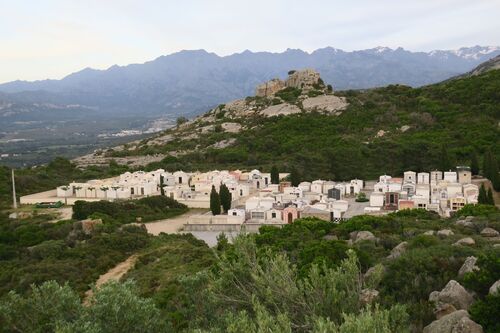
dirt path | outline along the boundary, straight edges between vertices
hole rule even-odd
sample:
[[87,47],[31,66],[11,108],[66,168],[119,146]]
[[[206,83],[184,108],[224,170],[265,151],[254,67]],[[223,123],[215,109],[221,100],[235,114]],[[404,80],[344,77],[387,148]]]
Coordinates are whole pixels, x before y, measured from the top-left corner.
[[190,216],[204,213],[209,210],[203,209],[192,209],[187,212],[179,216],[168,219],[145,223],[148,233],[155,235],[159,235],[161,232],[168,233],[178,233],[182,228],[184,224],[186,224]]
[[[104,284],[109,281],[119,281],[135,264],[138,258],[138,254],[134,254],[126,259],[126,260],[118,264],[107,272],[101,275],[95,284],[97,289]],[[89,289],[85,294],[84,302],[86,305],[93,294],[92,289]]]

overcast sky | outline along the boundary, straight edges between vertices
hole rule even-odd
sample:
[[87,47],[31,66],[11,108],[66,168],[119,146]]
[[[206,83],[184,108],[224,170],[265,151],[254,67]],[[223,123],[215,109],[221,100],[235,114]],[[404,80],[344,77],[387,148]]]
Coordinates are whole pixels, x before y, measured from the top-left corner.
[[184,49],[202,49],[222,55],[226,55],[246,50],[280,52],[288,48],[298,48],[309,51],[328,46],[349,50],[372,48],[377,46],[400,47],[411,50],[455,49],[463,46],[484,45],[500,45],[500,0],[273,0],[63,0],[0,0],[0,83],[17,79],[28,80],[59,78],[87,67],[104,69],[116,64],[140,63]]

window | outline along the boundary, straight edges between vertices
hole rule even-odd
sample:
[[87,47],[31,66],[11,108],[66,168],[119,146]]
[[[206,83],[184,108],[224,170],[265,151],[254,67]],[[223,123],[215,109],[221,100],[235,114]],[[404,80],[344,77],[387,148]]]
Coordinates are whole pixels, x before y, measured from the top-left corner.
[[237,212],[233,211],[232,215],[235,216],[237,216]]
[[141,187],[141,195],[144,195],[144,188]]
[[131,195],[134,195],[134,188],[132,188],[134,187],[130,188]]
[[178,177],[178,183],[181,184],[183,183],[182,178],[183,177]]
[[271,215],[272,218],[276,218],[276,214],[274,211]]

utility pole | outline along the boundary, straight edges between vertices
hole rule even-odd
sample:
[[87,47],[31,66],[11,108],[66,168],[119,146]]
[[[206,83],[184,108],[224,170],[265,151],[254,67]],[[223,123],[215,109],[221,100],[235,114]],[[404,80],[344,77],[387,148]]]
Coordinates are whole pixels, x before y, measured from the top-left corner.
[[12,185],[13,203],[13,208],[16,209],[17,209],[17,200],[16,196],[15,181],[14,169],[12,169]]

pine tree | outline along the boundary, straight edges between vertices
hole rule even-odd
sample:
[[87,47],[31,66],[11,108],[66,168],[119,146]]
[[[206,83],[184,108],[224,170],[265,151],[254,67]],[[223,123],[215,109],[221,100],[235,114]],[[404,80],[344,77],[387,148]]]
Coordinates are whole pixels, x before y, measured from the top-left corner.
[[275,166],[274,165],[271,169],[271,183],[274,184],[279,184],[280,179],[279,178],[279,172],[277,167]]
[[488,198],[484,184],[485,183],[482,183],[479,191],[478,202],[480,204],[488,204]]
[[292,167],[289,178],[290,178],[290,183],[291,181],[292,186],[298,186],[300,182],[300,176],[298,173],[297,169],[294,167]]
[[231,207],[232,196],[229,190],[225,184],[221,184],[219,194],[220,198],[220,202],[222,206],[225,213],[229,212],[228,211]]
[[212,185],[212,189],[210,195],[210,209],[213,215],[220,215],[221,211],[221,206],[220,197],[216,190],[214,185]]
[[487,194],[487,200],[488,204],[493,205],[495,205],[495,202],[493,197],[493,193],[491,188],[489,188]]
[[479,164],[478,157],[476,151],[473,151],[471,157],[471,171],[472,175],[478,175],[479,173]]

